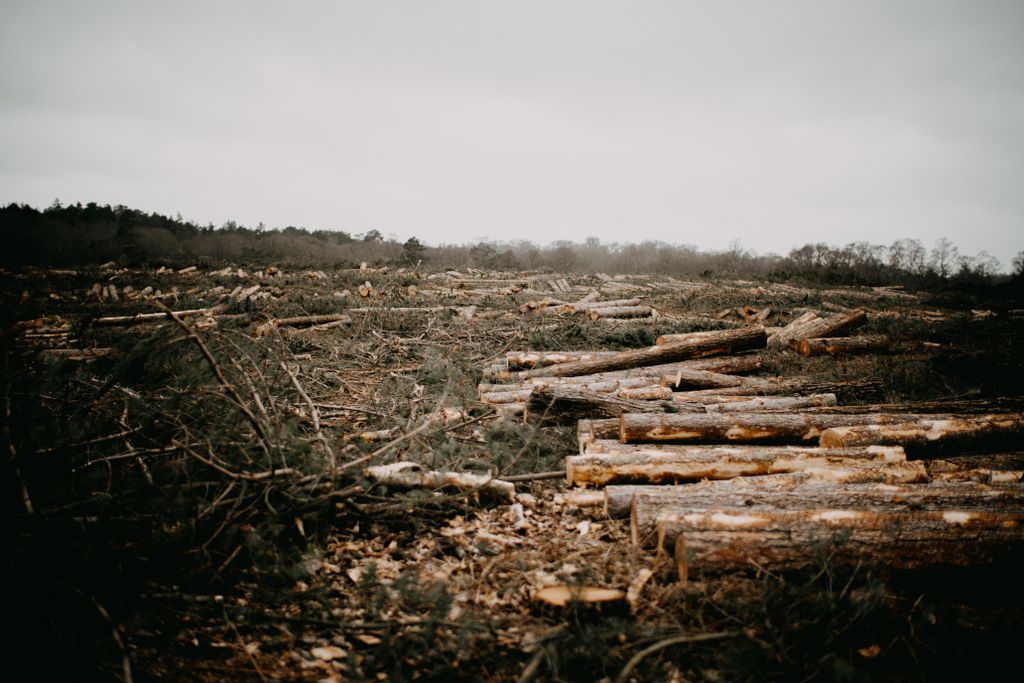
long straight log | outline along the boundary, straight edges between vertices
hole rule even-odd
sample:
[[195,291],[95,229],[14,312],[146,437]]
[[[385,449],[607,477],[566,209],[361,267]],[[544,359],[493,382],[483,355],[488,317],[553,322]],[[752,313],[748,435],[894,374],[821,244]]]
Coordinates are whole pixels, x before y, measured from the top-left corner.
[[[170,319],[170,314],[163,312],[155,313],[141,313],[133,315],[100,317],[92,321],[92,326],[128,326],[153,322],[158,322],[166,319]],[[187,317],[197,315],[213,315],[222,309],[219,306],[212,308],[192,309],[172,312],[174,315],[180,317]]]
[[[781,413],[709,413],[705,414],[625,414],[620,417],[620,441],[624,443],[672,441],[690,443],[817,443],[823,431],[831,428],[878,424],[893,425],[938,417],[907,414],[882,415],[878,414],[861,415]],[[852,445],[865,445],[844,440],[838,441],[830,439],[823,444],[827,447],[840,447]]]
[[889,343],[888,337],[880,335],[864,335],[853,337],[841,337],[809,338],[800,340],[798,350],[801,355],[807,356],[830,355],[837,356],[864,353],[882,352],[888,349]]
[[635,306],[591,308],[587,313],[592,320],[596,320],[600,318],[637,318],[650,317],[652,313],[651,307],[644,305],[638,305]]
[[[484,379],[507,383],[529,383],[533,384],[550,382],[573,383],[589,383],[641,376],[650,378],[652,384],[657,384],[662,374],[670,374],[679,369],[707,371],[729,374],[741,374],[755,372],[762,368],[761,360],[755,353],[742,355],[702,358],[657,365],[652,367],[642,366],[615,371],[564,377],[526,377],[528,370],[517,371],[505,369],[501,363],[486,367],[483,374]],[[609,352],[613,355],[621,352]]]
[[617,352],[611,351],[575,351],[553,352],[523,351],[506,352],[505,370],[518,370],[549,366],[561,363],[610,356]]
[[1024,435],[1024,412],[973,416],[907,415],[901,420],[895,416],[885,421],[867,421],[859,425],[834,425],[823,431],[820,437],[820,444],[826,447],[842,447],[873,444],[882,445],[901,445],[907,448],[931,451],[941,450],[1010,447],[1019,446]]
[[653,540],[659,516],[665,513],[683,514],[726,508],[791,510],[827,508],[848,508],[860,510],[944,510],[952,508],[993,511],[1008,509],[1024,510],[1024,501],[1019,492],[1007,487],[995,487],[968,481],[933,483],[894,483],[870,482],[848,483],[822,481],[811,476],[793,477],[772,476],[759,479],[780,479],[770,486],[758,483],[757,479],[743,479],[703,482],[699,484],[670,486],[610,486],[605,489],[605,508],[610,518],[629,518],[633,543],[640,545]]
[[562,419],[576,419],[580,417],[613,417],[628,413],[665,412],[664,406],[653,401],[626,399],[609,394],[593,392],[578,388],[565,386],[547,386],[533,388],[531,402],[537,412]]
[[731,508],[681,514],[665,513],[658,517],[656,537],[660,548],[673,548],[680,579],[685,580],[695,572],[707,573],[752,568],[786,569],[810,565],[818,560],[814,548],[827,552],[831,560],[845,563],[860,563],[867,559],[892,567],[914,569],[948,564],[961,565],[979,564],[999,559],[1019,550],[1024,542],[1024,512],[1020,509],[994,512],[952,509],[944,511],[909,511],[857,510],[842,507],[811,510],[757,510]]
[[834,393],[827,393],[796,397],[759,397],[748,400],[705,405],[705,411],[710,412],[753,412],[779,410],[777,411],[789,411],[807,408],[836,406],[837,400]]
[[654,447],[638,447],[630,451],[624,450],[607,454],[590,453],[566,457],[565,464],[567,482],[579,486],[600,486],[612,483],[674,483],[698,481],[705,479],[727,479],[835,467],[853,467],[870,462],[904,462],[906,458],[902,448],[820,449],[816,448],[736,446],[716,447],[691,446],[667,452]]
[[752,377],[739,386],[681,392],[676,393],[676,400],[699,400],[704,396],[712,395],[719,396],[741,395],[745,396],[756,395],[805,394],[855,392],[877,393],[884,387],[883,383],[877,379],[831,380],[820,380],[806,377],[781,379]]
[[862,309],[857,309],[846,313],[841,313],[813,321],[802,327],[787,342],[796,349],[800,343],[803,339],[846,336],[852,330],[866,323],[868,314]]
[[700,339],[705,339],[709,337],[718,334],[718,330],[712,331],[703,331],[683,333],[667,334],[659,336],[656,340],[656,345],[663,345],[681,342],[687,342]]
[[642,299],[638,298],[631,298],[627,299],[600,301],[594,301],[570,304],[573,309],[578,312],[583,312],[609,308],[634,307],[642,305]]
[[765,347],[766,335],[762,326],[747,329],[722,331],[719,335],[691,341],[624,351],[610,357],[564,363],[552,366],[537,368],[525,372],[525,377],[564,376],[577,376],[667,363],[714,355],[729,354],[751,349]]
[[738,376],[702,370],[693,370],[679,367],[674,373],[662,375],[660,379],[660,385],[679,390],[689,390],[734,387],[743,386],[748,378],[742,378]]

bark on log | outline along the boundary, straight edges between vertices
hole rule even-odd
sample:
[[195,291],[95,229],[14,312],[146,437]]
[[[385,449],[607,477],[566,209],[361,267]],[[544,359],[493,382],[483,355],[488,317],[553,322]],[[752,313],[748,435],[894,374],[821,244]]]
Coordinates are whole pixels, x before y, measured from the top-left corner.
[[885,386],[877,379],[837,380],[821,380],[803,377],[799,378],[764,378],[750,377],[741,386],[682,392],[677,392],[675,400],[699,400],[704,396],[735,396],[832,393],[840,394],[844,392],[877,393]]
[[687,342],[669,344],[619,352],[613,356],[591,360],[570,362],[526,371],[524,377],[567,376],[578,376],[668,363],[713,355],[728,354],[751,349],[764,347],[766,340],[765,330],[761,326],[748,329],[722,331],[719,335]]
[[[482,378],[506,384],[505,390],[515,388],[512,384],[519,384],[522,389],[527,385],[533,385],[553,383],[570,384],[588,384],[642,377],[648,380],[643,384],[634,385],[657,384],[663,374],[670,374],[679,369],[707,371],[732,374],[750,373],[761,369],[761,360],[756,354],[697,359],[648,367],[644,366],[615,371],[567,377],[526,377],[526,371],[513,371],[505,369],[502,363],[490,365],[484,369]],[[610,356],[619,353],[611,352]]]
[[[625,414],[620,417],[620,442],[625,443],[672,441],[690,443],[817,443],[823,431],[832,428],[866,425],[895,425],[919,422],[926,418],[930,424],[949,416],[926,416],[910,414],[872,414],[858,415],[783,413],[709,413],[705,414]],[[828,447],[871,445],[858,440],[835,439],[831,437],[821,445]],[[1022,418],[1018,415],[1009,419],[1014,425],[1015,433],[1019,433]],[[903,441],[881,443],[876,445],[903,445]],[[993,424],[1001,424],[1006,421],[1005,415],[1003,420],[992,420]]]
[[669,486],[610,486],[605,489],[605,510],[610,518],[630,518],[631,539],[636,544],[648,543],[655,534],[657,517],[666,512],[682,514],[723,508],[793,510],[827,508],[844,508],[876,510],[944,510],[953,508],[979,510],[1024,509],[1024,500],[1019,491],[1009,487],[996,487],[969,481],[934,483],[836,482],[824,481],[809,475],[800,477],[778,476],[702,482],[697,484]]
[[811,338],[800,340],[798,350],[800,354],[806,356],[829,355],[851,355],[861,353],[883,352],[889,348],[889,338],[881,335],[864,335],[855,337],[839,337]]
[[[112,316],[96,318],[92,323],[93,326],[127,326],[152,322],[158,322],[171,317],[167,312],[159,312],[157,313],[140,313],[135,315],[123,316]],[[220,306],[215,308],[192,309],[173,312],[174,316],[185,317],[197,315],[213,315],[221,310]]]
[[732,375],[701,370],[694,370],[679,368],[674,373],[662,375],[659,381],[662,386],[682,391],[689,390],[736,387],[744,385],[747,378],[743,378]]
[[868,314],[862,309],[858,309],[845,313],[841,313],[825,318],[820,318],[800,328],[789,340],[790,346],[796,348],[803,339],[814,338],[839,337],[847,335],[850,331],[866,323]]
[[775,347],[788,345],[789,341],[796,336],[801,328],[818,319],[818,315],[812,311],[808,311],[792,321],[771,337],[769,338],[768,343],[769,347]]
[[951,509],[944,511],[875,511],[828,508],[815,510],[758,510],[729,508],[680,514],[664,513],[657,521],[657,541],[660,548],[673,549],[680,577],[683,581],[696,571],[709,573],[750,568],[789,569],[813,564],[819,559],[815,549],[828,553],[832,561],[860,563],[867,559],[892,567],[912,569],[948,564],[965,565],[985,563],[1018,551],[1024,541],[1024,512],[1020,509],[994,512]]
[[666,451],[653,447],[642,447],[605,454],[591,453],[566,457],[565,466],[568,484],[580,486],[600,486],[612,483],[674,483],[699,481],[703,479],[728,479],[827,468],[851,468],[870,463],[884,463],[905,462],[906,458],[903,449],[874,448],[830,449],[795,447],[764,447],[748,446],[714,447],[690,446],[685,449]]
[[705,405],[706,412],[753,412],[778,410],[787,411],[812,407],[821,407],[836,406],[837,400],[834,393],[826,393],[795,397],[776,397],[754,398],[749,400],[729,402]]
[[663,345],[681,342],[687,342],[699,339],[704,339],[717,334],[721,331],[715,330],[713,331],[704,331],[683,333],[669,334],[659,336],[656,340],[656,345]]
[[584,312],[608,308],[632,307],[641,306],[643,301],[639,298],[630,298],[628,299],[598,301],[570,304],[575,311],[580,312]]
[[461,472],[437,471],[426,470],[419,463],[407,462],[400,462],[391,464],[367,468],[364,473],[369,479],[384,485],[405,488],[424,488],[429,489],[454,488],[464,491],[473,489],[482,495],[506,501],[512,501],[515,497],[515,487],[513,483],[494,478],[489,475]]
[[624,399],[611,394],[593,392],[574,387],[562,386],[534,387],[530,401],[537,412],[559,420],[570,420],[585,417],[604,416],[613,417],[628,413],[661,413],[665,411],[664,405],[658,402],[643,400]]
[[626,399],[647,400],[671,400],[673,392],[669,387],[654,385],[632,388],[621,388],[617,390],[617,395],[622,398]]
[[507,352],[505,356],[505,369],[512,370],[532,369],[538,367],[544,367],[561,363],[580,360],[588,360],[594,358],[609,356],[617,352],[611,351],[575,351],[553,352],[519,351],[517,352]]
[[988,449],[1019,446],[1024,435],[1024,413],[1004,413],[999,414],[972,416],[915,415],[893,416],[883,421],[866,421],[859,425],[834,425],[822,432],[819,443],[824,447],[843,447],[865,445],[900,445],[918,452],[933,452],[956,449]]
[[588,315],[592,320],[596,320],[600,318],[637,318],[650,317],[653,311],[649,306],[641,305],[639,306],[613,307],[601,308],[593,308],[588,311]]

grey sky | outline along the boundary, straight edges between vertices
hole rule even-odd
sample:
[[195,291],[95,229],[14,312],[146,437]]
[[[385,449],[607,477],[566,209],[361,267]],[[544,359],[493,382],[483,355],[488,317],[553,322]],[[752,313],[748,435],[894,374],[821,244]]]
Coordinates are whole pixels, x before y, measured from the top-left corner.
[[1024,1],[938,1],[558,2],[149,2],[7,2],[0,3],[0,201],[46,206],[54,199],[120,204],[210,222],[325,227],[419,237],[431,243],[494,239],[639,241],[647,238],[722,249],[734,238],[750,249],[783,252],[809,241],[889,243],[898,237],[951,238],[968,254],[985,249],[1007,264],[1024,243]]

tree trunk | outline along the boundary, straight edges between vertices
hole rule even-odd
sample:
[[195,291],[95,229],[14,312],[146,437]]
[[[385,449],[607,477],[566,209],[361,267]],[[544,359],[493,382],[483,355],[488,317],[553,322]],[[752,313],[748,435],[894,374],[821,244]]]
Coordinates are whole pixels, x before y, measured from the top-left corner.
[[639,318],[651,316],[652,310],[649,306],[643,305],[638,306],[608,307],[589,309],[588,315],[592,320],[596,320],[600,318]]
[[[625,443],[673,441],[683,443],[816,443],[825,429],[863,425],[896,425],[928,419],[929,423],[938,421],[939,416],[926,416],[911,414],[892,414],[842,415],[787,413],[710,413],[706,414],[625,414],[620,417],[620,442]],[[828,447],[839,447],[868,444],[858,440],[837,440],[832,437],[821,445]],[[1021,421],[1019,416],[1012,419],[1018,434]],[[899,445],[903,442],[884,442]]]
[[546,386],[533,388],[531,402],[536,412],[561,420],[576,419],[583,417],[605,416],[612,417],[628,413],[664,412],[664,406],[658,402],[624,399],[611,394],[592,392],[580,388],[565,386]]
[[798,329],[788,341],[791,347],[797,348],[802,340],[812,338],[838,337],[847,335],[850,331],[866,323],[868,314],[862,309],[858,309],[845,313],[841,313],[813,321]]
[[748,378],[742,378],[734,375],[698,370],[679,368],[674,373],[661,375],[659,384],[678,390],[688,390],[733,387],[743,386]]
[[710,412],[753,412],[778,410],[789,411],[811,407],[836,406],[837,400],[834,393],[826,393],[807,396],[793,397],[777,397],[755,398],[749,400],[705,405],[705,411]]
[[672,399],[673,391],[668,387],[653,385],[633,388],[621,388],[617,390],[617,395],[622,398],[652,401],[659,400],[663,401]]
[[798,334],[800,329],[813,321],[818,319],[818,315],[812,311],[808,311],[803,314],[785,326],[768,340],[768,345],[771,347],[786,346],[793,337]]
[[642,300],[638,298],[616,300],[598,301],[570,304],[575,311],[582,312],[591,311],[601,309],[627,307],[636,307],[642,305]]
[[682,392],[676,394],[676,400],[699,400],[703,396],[711,395],[718,396],[740,396],[763,395],[833,393],[840,394],[844,392],[864,392],[877,393],[884,387],[883,383],[877,379],[831,380],[818,380],[804,377],[798,378],[760,378],[750,377],[741,386]]
[[656,447],[626,447],[613,453],[601,454],[589,452],[583,455],[567,456],[565,462],[567,481],[576,486],[600,486],[612,483],[673,483],[699,481],[703,479],[727,479],[833,467],[848,468],[874,462],[905,462],[904,449],[871,448],[849,449],[830,449],[782,447],[733,446],[720,447],[692,446],[671,451],[660,450]]
[[1005,413],[999,414],[971,416],[915,415],[893,415],[884,420],[865,420],[859,425],[832,425],[821,433],[820,442],[823,447],[843,447],[875,444],[880,445],[900,445],[918,452],[933,452],[967,449],[984,450],[1003,447],[1013,448],[1019,446],[1024,435],[1024,413]]
[[705,339],[720,333],[717,329],[713,331],[705,331],[682,333],[661,335],[656,340],[656,345],[663,345],[681,342],[689,342],[694,340]]
[[944,511],[920,511],[852,510],[844,507],[800,510],[770,510],[735,508],[689,512],[684,514],[664,513],[657,520],[656,540],[660,548],[673,549],[680,578],[684,580],[695,572],[707,573],[764,567],[772,571],[816,564],[824,551],[832,561],[848,563],[876,562],[898,568],[914,569],[947,564],[965,565],[985,563],[1019,550],[1024,540],[1024,512],[1020,508],[995,512],[952,509]]
[[877,335],[871,336],[865,335],[854,337],[833,337],[804,339],[800,341],[798,351],[805,356],[830,355],[849,355],[863,353],[881,352],[887,350],[889,343],[888,337]]
[[[648,384],[659,384],[661,375],[669,375],[679,369],[707,371],[734,374],[755,372],[761,368],[761,360],[755,353],[747,355],[697,359],[649,367],[644,366],[615,371],[565,377],[526,377],[527,371],[513,371],[505,369],[501,363],[489,365],[484,369],[483,378],[505,383],[517,383],[523,386],[549,383],[578,384],[586,384],[640,377],[649,378]],[[620,352],[609,352],[612,356]],[[506,389],[515,388],[506,385]]]
[[662,364],[713,355],[728,354],[750,349],[763,347],[767,339],[763,328],[756,327],[748,329],[724,331],[714,337],[619,352],[613,356],[583,361],[569,362],[547,367],[537,368],[522,373],[525,377],[566,376],[578,376]]
[[506,353],[505,369],[512,370],[532,369],[538,367],[544,367],[561,363],[610,356],[617,352],[611,351],[582,351],[548,352],[521,351]]

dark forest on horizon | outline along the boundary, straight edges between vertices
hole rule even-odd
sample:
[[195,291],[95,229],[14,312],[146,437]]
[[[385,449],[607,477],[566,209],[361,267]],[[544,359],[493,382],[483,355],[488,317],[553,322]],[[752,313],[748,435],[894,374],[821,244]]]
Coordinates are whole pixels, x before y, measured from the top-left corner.
[[815,243],[793,248],[787,255],[759,254],[735,244],[725,251],[703,251],[692,245],[650,241],[629,244],[603,243],[593,236],[581,242],[557,241],[542,246],[526,241],[429,246],[414,236],[403,242],[386,238],[378,229],[356,234],[343,231],[289,226],[284,228],[248,227],[229,221],[218,227],[117,205],[55,203],[43,210],[16,203],[0,208],[0,233],[4,246],[0,259],[2,267],[80,265],[113,261],[129,265],[161,264],[280,263],[309,265],[426,264],[433,268],[477,268],[493,270],[551,270],[557,272],[599,272],[665,274],[694,277],[735,276],[831,285],[900,285],[913,289],[977,288],[1024,279],[1024,250],[1012,259],[1010,275],[1000,271],[999,260],[983,251],[973,256],[962,253],[949,239],[941,238],[928,248],[920,239],[899,239],[886,246],[857,241],[843,246]]

